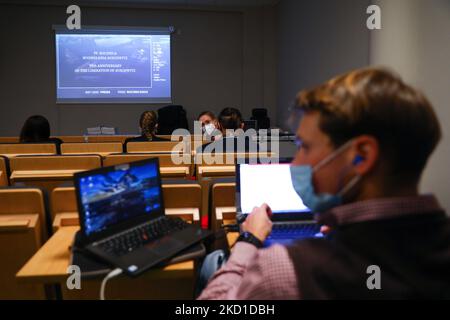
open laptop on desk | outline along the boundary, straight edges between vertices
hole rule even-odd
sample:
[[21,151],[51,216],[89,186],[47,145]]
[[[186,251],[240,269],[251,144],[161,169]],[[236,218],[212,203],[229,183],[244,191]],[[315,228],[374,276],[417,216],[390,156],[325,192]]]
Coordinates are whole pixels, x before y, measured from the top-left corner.
[[134,276],[139,274],[151,267],[168,260],[180,252],[210,236],[211,232],[203,230],[186,222],[179,218],[167,217],[165,214],[158,158],[153,158],[121,165],[108,167],[75,174],[74,178],[80,221],[82,242],[84,250],[123,270],[127,274]]
[[269,164],[237,164],[236,171],[236,196],[238,221],[244,221],[247,214],[251,213],[254,207],[260,206],[266,202],[272,210],[273,214],[272,218],[273,224],[272,232],[264,243],[265,246],[269,246],[275,243],[288,244],[296,240],[307,238],[324,236],[320,233],[320,226],[316,224],[313,214],[303,203],[301,199],[294,190],[291,180],[289,158],[279,162],[287,162],[289,163]]

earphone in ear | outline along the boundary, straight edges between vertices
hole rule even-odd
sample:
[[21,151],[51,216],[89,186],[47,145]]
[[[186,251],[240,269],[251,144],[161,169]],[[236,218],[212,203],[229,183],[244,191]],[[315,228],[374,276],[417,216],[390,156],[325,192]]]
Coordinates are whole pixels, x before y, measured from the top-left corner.
[[365,158],[364,157],[360,155],[356,155],[353,161],[353,165],[355,165],[355,166],[359,164],[365,160]]

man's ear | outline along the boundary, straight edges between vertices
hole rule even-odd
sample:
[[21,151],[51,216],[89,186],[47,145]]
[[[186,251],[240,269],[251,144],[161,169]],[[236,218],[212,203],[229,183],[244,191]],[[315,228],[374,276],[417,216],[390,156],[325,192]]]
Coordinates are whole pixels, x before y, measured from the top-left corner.
[[354,142],[353,141],[354,151],[352,156],[353,158],[353,164],[355,172],[360,175],[366,175],[370,172],[374,170],[379,161],[380,157],[380,150],[378,141],[375,137],[368,135],[364,135],[356,138]]

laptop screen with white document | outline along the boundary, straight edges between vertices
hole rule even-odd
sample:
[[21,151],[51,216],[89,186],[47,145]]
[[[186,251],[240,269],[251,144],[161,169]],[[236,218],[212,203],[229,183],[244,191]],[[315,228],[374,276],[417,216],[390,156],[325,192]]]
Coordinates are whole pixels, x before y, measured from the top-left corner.
[[304,204],[293,187],[291,179],[290,164],[240,164],[239,167],[237,186],[239,195],[238,206],[243,214],[247,214],[251,212],[253,208],[261,205],[267,203],[275,215],[280,215],[294,213],[304,213],[310,216],[311,212]]

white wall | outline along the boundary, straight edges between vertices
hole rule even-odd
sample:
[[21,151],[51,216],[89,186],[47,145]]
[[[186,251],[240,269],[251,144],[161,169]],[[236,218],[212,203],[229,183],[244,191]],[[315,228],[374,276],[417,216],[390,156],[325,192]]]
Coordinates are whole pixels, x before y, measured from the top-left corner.
[[279,32],[278,45],[279,49],[278,60],[278,124],[284,128],[288,113],[288,109],[293,103],[298,91],[317,85],[338,74],[367,65],[369,61],[369,33],[366,27],[368,0],[340,0],[336,1],[322,0],[282,0],[279,4]]
[[450,129],[449,125],[450,121],[450,0],[378,0],[373,2],[380,6],[382,11],[382,30],[371,33],[371,64],[388,66],[400,74],[408,82],[425,92],[432,103],[440,121],[443,133],[443,139],[429,162],[421,182],[421,191],[435,193],[444,208],[450,213]]

